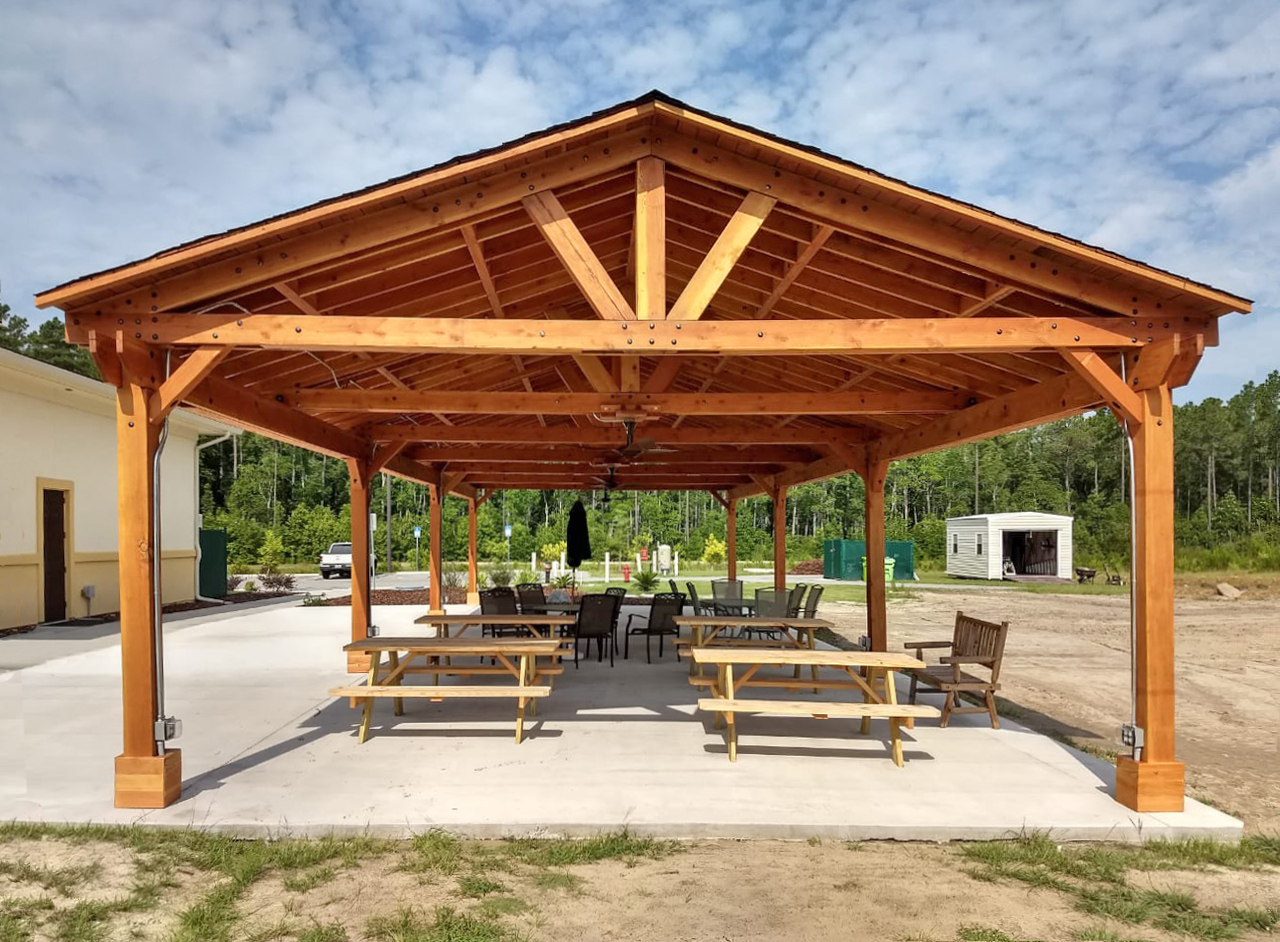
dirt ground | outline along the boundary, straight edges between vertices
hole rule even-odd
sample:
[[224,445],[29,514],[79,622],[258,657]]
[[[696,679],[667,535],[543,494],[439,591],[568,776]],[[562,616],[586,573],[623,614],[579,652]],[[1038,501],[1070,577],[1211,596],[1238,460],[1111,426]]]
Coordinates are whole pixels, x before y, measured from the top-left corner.
[[[1280,628],[1280,601],[1177,600],[1175,607],[1178,756],[1186,764],[1189,792],[1245,820],[1246,833],[1280,833]],[[889,612],[890,649],[906,641],[949,638],[957,609],[983,619],[1011,622],[1002,675],[1002,698],[1014,706],[1009,715],[1026,724],[1102,750],[1119,751],[1119,729],[1130,711],[1129,606],[1127,597],[976,591],[919,591],[916,598],[893,600]],[[846,637],[856,638],[865,632],[865,607],[851,603],[833,603],[823,609]]]

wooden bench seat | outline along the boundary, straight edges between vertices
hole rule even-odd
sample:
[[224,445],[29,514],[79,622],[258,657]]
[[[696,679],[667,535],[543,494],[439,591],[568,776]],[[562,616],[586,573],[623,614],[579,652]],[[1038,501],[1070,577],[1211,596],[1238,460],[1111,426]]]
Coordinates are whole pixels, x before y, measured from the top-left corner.
[[552,689],[547,686],[512,687],[508,686],[472,686],[460,685],[438,686],[361,685],[336,687],[330,690],[329,695],[337,697],[350,697],[360,699],[371,697],[444,699],[453,698],[515,697],[548,697]]
[[832,717],[861,718],[865,722],[873,718],[887,718],[890,723],[890,734],[893,762],[901,768],[904,764],[901,740],[901,725],[904,720],[940,716],[938,708],[925,705],[818,701],[756,700],[712,698],[698,699],[698,709],[728,716],[728,744],[730,761],[736,761],[737,745],[736,723],[732,720],[732,714],[745,713],[798,716],[810,716],[816,719],[826,719]]
[[[761,677],[757,674],[752,676],[743,686],[789,689],[815,689],[850,690],[862,690],[861,685],[854,681],[804,680],[791,676],[775,677]],[[716,677],[695,675],[689,678],[689,683],[694,686],[713,687],[719,682]]]

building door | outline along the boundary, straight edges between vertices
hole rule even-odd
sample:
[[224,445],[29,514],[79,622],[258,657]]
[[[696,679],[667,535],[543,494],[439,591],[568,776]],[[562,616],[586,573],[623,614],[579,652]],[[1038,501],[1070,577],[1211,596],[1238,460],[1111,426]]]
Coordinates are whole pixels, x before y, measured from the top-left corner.
[[45,489],[43,493],[43,530],[44,618],[46,622],[60,621],[66,618],[66,581],[67,572],[66,549],[66,491]]

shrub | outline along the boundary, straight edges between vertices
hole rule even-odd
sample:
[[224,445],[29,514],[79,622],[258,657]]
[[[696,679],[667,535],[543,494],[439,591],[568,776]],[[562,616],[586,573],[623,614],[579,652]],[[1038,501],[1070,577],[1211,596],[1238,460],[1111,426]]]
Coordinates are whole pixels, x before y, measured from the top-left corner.
[[328,604],[327,599],[322,595],[308,593],[303,596],[302,603],[302,607],[309,607],[324,606]]
[[566,551],[567,547],[566,541],[561,541],[543,544],[539,551],[539,559],[548,561],[555,560],[559,560],[561,553]]
[[228,575],[226,579],[226,590],[228,593],[237,591],[243,581],[242,577],[238,575]]
[[442,587],[460,588],[466,586],[468,579],[468,574],[465,566],[461,566],[455,564],[444,567],[441,576]]
[[726,544],[711,533],[706,539],[701,559],[703,563],[720,564],[724,563],[726,559],[727,549]]
[[540,581],[540,577],[535,574],[530,570],[523,569],[514,575],[514,583],[530,583]]
[[632,580],[640,591],[645,592],[651,592],[655,589],[659,582],[659,575],[651,570],[641,570],[633,574]]
[[272,592],[281,593],[293,590],[295,586],[295,578],[291,573],[265,572],[261,576],[263,588]]
[[244,583],[244,591],[250,593],[257,592],[259,587],[255,581],[251,580]]
[[495,587],[504,587],[511,586],[513,582],[514,574],[510,568],[504,567],[497,567],[489,571],[489,581]]
[[279,533],[273,529],[267,529],[258,556],[263,573],[271,573],[276,572],[284,561],[285,551],[284,545]]

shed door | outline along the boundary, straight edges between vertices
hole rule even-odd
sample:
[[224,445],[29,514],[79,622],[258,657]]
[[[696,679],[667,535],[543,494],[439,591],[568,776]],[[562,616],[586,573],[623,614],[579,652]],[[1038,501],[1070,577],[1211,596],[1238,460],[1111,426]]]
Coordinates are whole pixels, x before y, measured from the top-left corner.
[[44,620],[48,622],[66,619],[66,578],[67,574],[66,551],[66,493],[60,490],[44,489],[43,494],[43,566]]

